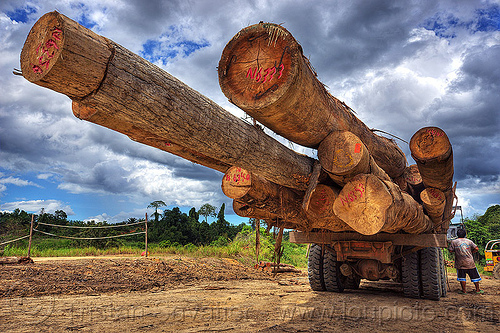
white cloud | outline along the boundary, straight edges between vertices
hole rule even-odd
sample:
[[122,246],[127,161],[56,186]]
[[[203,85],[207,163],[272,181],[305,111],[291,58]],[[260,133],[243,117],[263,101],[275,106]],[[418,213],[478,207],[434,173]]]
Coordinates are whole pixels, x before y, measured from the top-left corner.
[[15,177],[10,176],[8,177],[3,178],[1,174],[0,175],[0,184],[10,184],[18,186],[32,186],[40,188],[44,188],[43,187],[33,182]]
[[39,213],[43,207],[46,213],[53,213],[57,210],[62,210],[68,215],[74,215],[73,209],[69,205],[58,200],[30,200],[26,201],[7,202],[2,204],[1,208],[6,211],[12,211],[18,208],[28,212]]

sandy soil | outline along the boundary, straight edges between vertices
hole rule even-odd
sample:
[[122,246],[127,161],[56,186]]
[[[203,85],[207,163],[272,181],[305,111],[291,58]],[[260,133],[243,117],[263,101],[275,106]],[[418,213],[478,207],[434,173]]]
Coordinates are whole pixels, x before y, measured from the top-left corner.
[[403,332],[498,332],[500,307],[500,281],[483,277],[482,286],[486,293],[482,295],[458,293],[459,287],[456,276],[450,275],[451,291],[440,302],[403,298],[400,286],[396,283],[363,281],[359,290],[340,293],[313,292],[309,287],[306,273],[283,273],[274,278],[270,273],[243,266],[235,260],[208,258],[201,259],[170,257],[166,258],[100,258],[73,260],[36,260],[34,264],[0,266],[0,332],[216,332],[227,331],[250,332]]

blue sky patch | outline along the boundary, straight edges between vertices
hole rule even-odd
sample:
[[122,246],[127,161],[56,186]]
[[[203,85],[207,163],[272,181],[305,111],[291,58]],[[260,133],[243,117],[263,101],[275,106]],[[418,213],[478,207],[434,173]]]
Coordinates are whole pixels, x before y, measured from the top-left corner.
[[491,31],[500,31],[500,6],[494,5],[489,7],[476,10],[475,12],[475,16],[472,20],[464,21],[450,14],[446,15],[438,14],[424,22],[422,25],[425,29],[434,31],[436,36],[449,39],[456,37],[456,28],[467,30],[472,33]]
[[71,8],[76,10],[81,11],[81,15],[78,17],[77,22],[87,28],[90,29],[94,28],[97,24],[95,21],[91,20],[89,14],[90,10],[88,6],[81,2],[77,3],[71,4]]
[[500,6],[494,6],[491,8],[478,10],[479,18],[478,17],[477,27],[476,27],[478,31],[500,31]]
[[148,39],[143,45],[143,49],[139,54],[150,62],[156,62],[161,60],[163,64],[167,64],[168,60],[179,56],[182,57],[187,57],[199,49],[210,46],[210,43],[204,39],[197,41],[184,39],[179,28],[171,26],[169,32],[163,34],[157,39]]
[[89,29],[91,29],[97,25],[98,24],[94,21],[90,19],[88,15],[84,13],[85,14],[82,14],[78,21],[78,23],[84,26]]
[[21,8],[18,8],[14,11],[6,12],[6,14],[10,19],[19,23],[27,23],[29,19],[29,15],[30,15],[37,12],[37,8],[27,5]]

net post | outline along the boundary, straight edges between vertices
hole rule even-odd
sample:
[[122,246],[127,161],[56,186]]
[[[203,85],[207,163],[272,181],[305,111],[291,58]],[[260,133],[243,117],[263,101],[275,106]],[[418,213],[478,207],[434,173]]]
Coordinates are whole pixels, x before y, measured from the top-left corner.
[[145,227],[145,257],[148,257],[148,216],[146,212]]
[[32,216],[30,226],[29,242],[28,246],[28,250],[27,257],[30,258],[31,247],[32,241],[33,228],[34,220],[34,214],[32,214]]

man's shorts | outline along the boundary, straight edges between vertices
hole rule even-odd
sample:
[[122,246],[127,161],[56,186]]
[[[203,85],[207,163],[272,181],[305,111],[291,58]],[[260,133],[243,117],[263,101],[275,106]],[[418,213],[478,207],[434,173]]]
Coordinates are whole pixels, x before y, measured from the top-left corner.
[[477,282],[481,281],[481,278],[477,270],[477,268],[473,268],[471,269],[457,269],[457,280],[460,281],[466,281],[466,275],[469,275],[471,282]]

